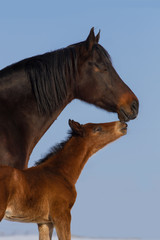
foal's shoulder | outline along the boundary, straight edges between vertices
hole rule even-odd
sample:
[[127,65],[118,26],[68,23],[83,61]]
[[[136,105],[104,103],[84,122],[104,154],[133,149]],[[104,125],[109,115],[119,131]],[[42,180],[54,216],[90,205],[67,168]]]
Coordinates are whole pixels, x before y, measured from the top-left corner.
[[0,166],[0,181],[7,184],[8,186],[13,185],[14,185],[15,182],[20,182],[20,170],[14,168],[9,166]]
[[3,178],[8,178],[6,177],[12,176],[13,170],[13,168],[9,166],[0,166],[0,180]]
[[21,181],[21,179],[23,176],[23,171],[15,168],[13,168],[12,171],[12,176],[15,181]]

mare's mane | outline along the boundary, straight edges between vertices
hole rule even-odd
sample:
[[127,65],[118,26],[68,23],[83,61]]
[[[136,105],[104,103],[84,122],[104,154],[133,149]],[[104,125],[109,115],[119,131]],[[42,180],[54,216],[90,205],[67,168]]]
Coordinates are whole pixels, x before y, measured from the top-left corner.
[[[31,84],[33,93],[36,100],[39,113],[44,114],[52,114],[58,107],[62,105],[64,100],[67,95],[68,84],[74,84],[76,78],[77,70],[77,62],[78,57],[76,51],[76,47],[85,44],[85,40],[84,42],[80,42],[58,50],[39,55],[29,58],[25,59],[21,61],[11,65],[5,68],[0,71],[0,77],[6,76],[6,75],[18,70],[25,69],[26,74]],[[106,50],[99,44],[95,44],[93,47],[97,52],[99,54],[105,57],[106,61],[108,65],[112,64],[110,56]]]
[[[51,114],[56,108],[62,104],[64,100],[67,95],[67,90],[68,84],[75,80],[76,76],[77,68],[77,58],[76,51],[74,47],[69,47],[61,49],[41,55],[32,58],[27,61],[25,67],[26,72],[31,83],[33,92],[35,96],[37,103],[39,112],[43,114]],[[68,79],[68,83],[67,82]]]
[[0,77],[5,77],[9,74],[11,74],[16,71],[20,71],[24,69],[29,80],[31,84],[32,90],[36,100],[39,113],[44,114],[52,114],[54,110],[56,110],[64,101],[67,94],[68,85],[74,82],[76,78],[77,68],[77,58],[76,49],[74,45],[54,51],[39,55],[29,58],[27,58],[18,62],[8,66],[1,70],[0,71]]

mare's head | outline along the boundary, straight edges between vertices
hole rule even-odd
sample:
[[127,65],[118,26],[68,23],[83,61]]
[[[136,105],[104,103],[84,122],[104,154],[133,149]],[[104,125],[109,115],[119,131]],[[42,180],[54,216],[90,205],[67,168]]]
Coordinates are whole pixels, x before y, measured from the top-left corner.
[[117,121],[118,122],[100,123],[96,124],[92,123],[84,124],[85,125],[79,124],[79,123],[72,120],[69,120],[69,124],[73,132],[73,136],[81,137],[82,141],[84,139],[88,147],[92,154],[96,152],[108,144],[114,141],[127,133],[127,124],[123,122]]
[[137,117],[138,111],[139,106],[138,99],[128,86],[124,83],[117,73],[112,64],[111,59],[107,51],[98,43],[100,35],[99,33],[95,36],[93,27],[85,41],[71,46],[76,46],[78,50],[77,52],[78,56],[77,61],[78,69],[77,84],[76,82],[75,97],[77,98],[93,104],[108,111],[113,112],[117,112],[118,116],[121,121],[128,121]]

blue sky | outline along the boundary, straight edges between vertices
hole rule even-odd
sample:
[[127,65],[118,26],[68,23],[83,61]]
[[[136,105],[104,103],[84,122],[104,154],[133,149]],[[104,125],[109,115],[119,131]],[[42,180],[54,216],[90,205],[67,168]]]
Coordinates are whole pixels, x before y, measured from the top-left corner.
[[[56,1],[46,0],[22,1],[18,0],[10,1],[1,1],[0,12],[0,68],[22,59],[66,46],[86,39],[91,27],[94,26],[96,34],[101,29],[100,43],[111,55],[114,67],[125,82],[136,94],[140,102],[139,118],[129,123],[127,135],[100,151],[89,160],[82,173],[77,184],[77,200],[72,211],[72,234],[84,236],[103,237],[127,237],[160,238],[160,150],[159,145],[160,123],[160,113],[159,109],[160,99],[159,91],[160,87],[160,1],[152,0],[85,0],[78,1],[72,0],[65,1],[61,0]],[[36,147],[31,157],[30,166],[48,151],[48,149],[56,143],[66,138],[69,118],[73,119],[81,123],[92,122],[105,122],[117,120],[117,114],[108,113],[88,104],[76,100],[67,106]],[[0,225],[0,232],[9,233],[16,232],[20,233],[31,232],[36,233],[37,227],[33,224],[20,224],[3,221]]]

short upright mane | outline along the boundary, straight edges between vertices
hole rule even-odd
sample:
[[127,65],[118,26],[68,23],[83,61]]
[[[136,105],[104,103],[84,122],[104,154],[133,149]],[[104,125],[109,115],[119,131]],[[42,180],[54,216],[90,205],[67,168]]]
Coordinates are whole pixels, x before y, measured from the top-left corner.
[[68,133],[68,138],[60,143],[59,143],[52,147],[51,148],[49,152],[46,156],[39,160],[35,162],[35,166],[37,166],[45,162],[51,157],[58,153],[60,150],[64,148],[65,144],[69,141],[71,137],[77,135],[71,130],[69,130]]
[[76,51],[74,47],[69,47],[51,52],[45,54],[30,58],[26,61],[25,65],[25,69],[31,83],[33,92],[35,96],[37,103],[39,112],[43,114],[51,114],[56,108],[62,104],[67,94],[67,79],[69,83],[75,78],[77,67],[77,60]]

